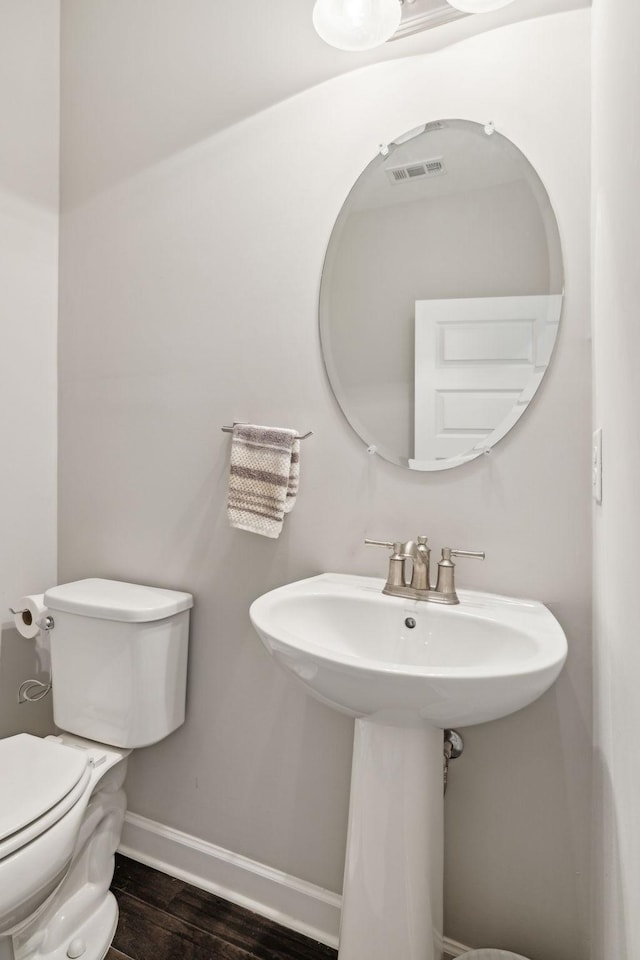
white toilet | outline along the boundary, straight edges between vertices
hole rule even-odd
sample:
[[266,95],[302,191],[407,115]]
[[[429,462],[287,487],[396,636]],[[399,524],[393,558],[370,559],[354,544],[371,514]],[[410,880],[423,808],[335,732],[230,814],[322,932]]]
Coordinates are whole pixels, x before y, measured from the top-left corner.
[[116,901],[109,891],[114,865],[113,855],[119,843],[126,805],[123,787],[130,750],[161,741],[184,722],[189,618],[193,600],[191,594],[100,579],[88,579],[52,588],[45,595],[45,604],[53,622],[50,635],[54,719],[62,735],[44,738],[21,734],[0,741],[0,960],[60,960],[64,958],[103,959],[113,939],[118,915]]

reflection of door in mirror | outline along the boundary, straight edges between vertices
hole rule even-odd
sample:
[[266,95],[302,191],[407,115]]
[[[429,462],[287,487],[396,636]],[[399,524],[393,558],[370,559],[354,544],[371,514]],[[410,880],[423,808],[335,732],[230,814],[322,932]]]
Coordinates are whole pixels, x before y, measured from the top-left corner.
[[414,457],[409,464],[418,469],[424,462],[455,458],[470,459],[500,439],[521,415],[536,390],[549,362],[558,327],[562,299],[560,295],[497,297],[417,301],[415,307]]

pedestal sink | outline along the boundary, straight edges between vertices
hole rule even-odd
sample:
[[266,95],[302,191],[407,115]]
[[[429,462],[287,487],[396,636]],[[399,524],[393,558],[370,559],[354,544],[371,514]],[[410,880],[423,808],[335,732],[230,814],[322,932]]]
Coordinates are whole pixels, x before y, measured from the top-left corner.
[[336,574],[325,574],[277,588],[254,601],[249,612],[255,629],[276,660],[322,702],[356,718],[339,955],[340,960],[440,960],[442,952],[443,794],[443,728],[476,724],[508,715],[534,701],[552,685],[562,668],[567,652],[566,638],[558,622],[542,603],[471,591],[458,590],[460,605],[448,606],[382,595],[382,579]]

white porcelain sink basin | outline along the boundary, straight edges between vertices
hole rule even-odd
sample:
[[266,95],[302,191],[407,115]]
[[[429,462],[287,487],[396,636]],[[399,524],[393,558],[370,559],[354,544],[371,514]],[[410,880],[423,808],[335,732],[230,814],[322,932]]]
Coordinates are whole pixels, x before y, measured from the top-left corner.
[[357,717],[375,716],[388,722],[403,723],[419,718],[438,727],[475,724],[505,716],[531,703],[550,687],[562,668],[567,652],[566,638],[557,620],[542,603],[471,591],[459,591],[460,605],[452,606],[385,596],[381,579],[335,574],[325,574],[278,588],[257,599],[249,609],[253,625],[270,652],[319,699],[337,709]]

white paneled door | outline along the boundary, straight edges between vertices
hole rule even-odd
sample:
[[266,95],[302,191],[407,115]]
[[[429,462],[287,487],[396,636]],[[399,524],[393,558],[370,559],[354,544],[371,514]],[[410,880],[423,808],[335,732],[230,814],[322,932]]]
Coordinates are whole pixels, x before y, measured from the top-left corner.
[[502,437],[519,417],[535,392],[548,365],[558,327],[562,295],[548,295],[415,301],[415,401],[414,458],[417,463],[460,457],[490,446]]

